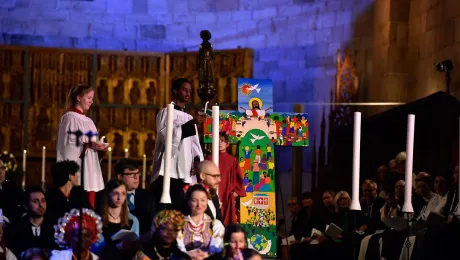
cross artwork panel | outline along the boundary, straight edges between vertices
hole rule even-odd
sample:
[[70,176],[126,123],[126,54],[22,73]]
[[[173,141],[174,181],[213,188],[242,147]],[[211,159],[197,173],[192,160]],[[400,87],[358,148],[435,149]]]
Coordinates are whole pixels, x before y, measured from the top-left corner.
[[[246,192],[246,197],[240,199],[240,222],[248,234],[248,246],[269,257],[275,257],[277,253],[276,221],[275,146],[309,146],[308,123],[308,113],[286,113],[273,111],[273,88],[272,81],[268,79],[250,79],[238,78],[238,111],[220,110],[219,121],[220,132],[228,133],[231,144],[238,144],[238,158]],[[208,116],[204,123],[204,143],[212,143],[212,124],[211,111],[206,111]]]

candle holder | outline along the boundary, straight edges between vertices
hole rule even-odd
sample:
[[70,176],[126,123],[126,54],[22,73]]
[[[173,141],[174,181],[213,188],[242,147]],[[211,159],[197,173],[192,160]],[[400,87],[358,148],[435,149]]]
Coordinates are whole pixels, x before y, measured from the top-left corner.
[[198,76],[199,84],[198,95],[201,99],[203,106],[207,101],[211,101],[216,95],[216,90],[214,87],[214,66],[213,62],[214,60],[213,49],[212,45],[209,41],[212,37],[211,33],[207,30],[200,31],[200,36],[203,41],[200,45],[198,57],[197,62]]
[[[92,137],[98,136],[98,133],[91,132],[91,131],[84,133],[80,130],[76,130],[78,131],[68,131],[69,139],[71,135],[76,137],[76,146],[79,147],[85,145],[81,143],[80,139],[83,135],[88,137],[88,147],[91,147],[92,141]],[[79,234],[79,238],[78,249],[80,253],[81,251],[82,239],[82,227],[81,229],[83,222],[83,203],[81,203],[80,207]],[[84,175],[85,169],[84,171],[85,159],[85,152],[83,152],[81,156],[81,160],[80,179],[82,185],[84,188]],[[82,260],[81,255],[79,252],[78,256],[78,260]],[[85,196],[85,193],[83,193],[83,196]],[[83,201],[84,198],[82,198],[82,202]]]

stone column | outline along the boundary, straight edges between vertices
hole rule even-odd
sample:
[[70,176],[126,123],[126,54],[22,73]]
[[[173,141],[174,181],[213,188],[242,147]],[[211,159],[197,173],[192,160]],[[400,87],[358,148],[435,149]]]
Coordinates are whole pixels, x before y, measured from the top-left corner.
[[[407,63],[408,40],[408,27],[410,4],[410,0],[376,0],[374,7],[374,29],[373,52],[373,77],[371,80],[371,87],[368,93],[368,100],[379,102],[403,102],[407,101],[408,93],[408,73],[410,64]],[[383,107],[374,107],[370,113],[376,113],[381,112],[387,108]]]

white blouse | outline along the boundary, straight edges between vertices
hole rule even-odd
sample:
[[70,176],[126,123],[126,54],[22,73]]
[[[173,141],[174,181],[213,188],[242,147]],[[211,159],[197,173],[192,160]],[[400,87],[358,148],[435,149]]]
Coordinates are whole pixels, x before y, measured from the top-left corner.
[[[89,141],[87,136],[80,137],[80,146],[76,146],[77,142],[76,136],[68,133],[69,131],[74,132],[79,130],[85,133],[89,131],[96,133],[97,129],[91,118],[85,116],[75,112],[69,111],[63,115],[60,121],[57,137],[57,161],[70,160],[76,161],[81,166],[81,159],[79,158],[83,150],[83,143],[87,143]],[[104,183],[97,151],[92,149],[88,148],[85,154],[84,181],[83,186],[84,190],[97,192],[104,189]],[[100,140],[95,136],[91,138],[93,142]]]
[[[212,254],[218,253],[222,252],[223,248],[223,237],[225,232],[225,228],[222,223],[216,219],[213,220],[207,215],[205,213],[203,219],[199,223],[195,223],[189,215],[185,217],[185,224],[183,230],[180,231],[177,237],[178,246],[181,251],[186,252],[188,251],[187,248],[193,245],[193,249],[200,248]],[[212,225],[212,228],[209,227]]]

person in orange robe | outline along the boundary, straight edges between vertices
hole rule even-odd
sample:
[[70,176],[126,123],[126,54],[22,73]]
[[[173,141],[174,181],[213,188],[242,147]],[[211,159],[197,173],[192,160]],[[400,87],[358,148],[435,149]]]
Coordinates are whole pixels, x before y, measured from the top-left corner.
[[[221,181],[219,185],[219,198],[221,202],[221,210],[223,218],[223,222],[225,226],[230,224],[239,222],[239,211],[237,207],[238,197],[246,197],[246,194],[243,182],[243,178],[238,161],[235,157],[227,152],[227,150],[230,144],[227,134],[221,132],[219,136],[220,140],[219,145],[219,167],[221,174]],[[208,155],[207,160],[212,160],[212,155]]]

